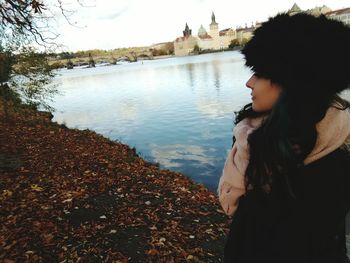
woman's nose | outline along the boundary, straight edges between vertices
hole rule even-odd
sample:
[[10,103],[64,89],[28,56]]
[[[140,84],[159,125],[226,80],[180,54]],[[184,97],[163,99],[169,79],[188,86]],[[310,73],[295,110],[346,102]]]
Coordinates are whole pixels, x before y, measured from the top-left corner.
[[246,83],[246,87],[251,88],[252,90],[253,86],[253,85],[255,81],[255,77],[253,74],[248,80]]

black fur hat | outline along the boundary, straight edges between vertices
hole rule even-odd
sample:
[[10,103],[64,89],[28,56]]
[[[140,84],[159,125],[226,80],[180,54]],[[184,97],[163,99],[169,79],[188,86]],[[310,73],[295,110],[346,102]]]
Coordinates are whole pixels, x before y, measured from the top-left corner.
[[307,99],[320,100],[324,102],[329,98],[338,93],[350,87],[350,28],[341,22],[336,20],[330,19],[323,15],[316,17],[305,13],[301,13],[291,16],[286,13],[280,13],[266,21],[262,23],[261,27],[256,29],[251,39],[240,52],[245,56],[246,61],[245,65],[251,68],[254,73],[280,84],[296,97],[303,97]]

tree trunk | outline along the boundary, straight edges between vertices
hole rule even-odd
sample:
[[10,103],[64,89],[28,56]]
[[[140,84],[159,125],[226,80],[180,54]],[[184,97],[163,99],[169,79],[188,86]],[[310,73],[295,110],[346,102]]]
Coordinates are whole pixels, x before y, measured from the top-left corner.
[[8,106],[8,88],[9,88],[7,84],[5,84],[1,83],[1,87],[0,94],[2,98],[3,104],[4,118],[5,122],[9,122],[10,118],[9,119]]

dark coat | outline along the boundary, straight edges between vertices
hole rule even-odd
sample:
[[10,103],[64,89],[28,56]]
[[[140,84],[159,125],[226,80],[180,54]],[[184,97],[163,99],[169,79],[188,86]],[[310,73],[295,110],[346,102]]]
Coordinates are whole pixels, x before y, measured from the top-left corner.
[[229,234],[226,241],[224,253],[224,262],[229,263],[330,263],[342,263],[347,262],[345,242],[345,221],[346,215],[350,208],[350,156],[348,152],[339,148],[329,154],[299,169],[293,178],[293,183],[297,198],[293,199],[284,193],[283,187],[274,187],[270,193],[256,190],[250,190],[240,197],[239,206],[233,216]]

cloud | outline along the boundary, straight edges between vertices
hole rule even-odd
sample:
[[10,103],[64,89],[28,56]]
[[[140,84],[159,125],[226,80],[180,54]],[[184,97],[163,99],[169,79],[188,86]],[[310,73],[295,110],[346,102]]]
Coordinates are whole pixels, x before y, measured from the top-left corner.
[[200,166],[215,166],[216,159],[215,156],[210,156],[206,151],[213,151],[213,149],[206,149],[203,147],[198,145],[182,144],[156,145],[158,144],[151,143],[150,145],[151,153],[155,160],[160,163],[166,167],[171,167],[173,168],[184,167],[188,161],[193,164],[196,163]]
[[122,9],[108,14],[101,15],[96,19],[105,20],[111,20],[115,19],[119,17],[124,13],[128,11],[129,9],[130,8],[126,7]]
[[[159,42],[172,41],[181,36],[186,22],[196,35],[201,24],[208,30],[211,19],[211,12],[214,11],[220,29],[231,27],[242,26],[258,21],[265,21],[268,17],[280,11],[287,10],[294,4],[295,0],[268,0],[264,1],[250,0],[239,1],[221,0],[196,0],[192,1],[184,0],[179,0],[176,5],[170,7],[161,0],[151,0],[147,1],[137,0],[95,0],[96,7],[92,8],[72,7],[70,8],[77,11],[71,19],[78,22],[78,26],[87,28],[79,29],[68,24],[62,17],[57,26],[57,31],[61,34],[60,41],[72,51],[98,48],[103,49],[108,49],[135,46],[144,46]],[[299,0],[298,4],[303,10],[324,4],[333,9],[349,6],[348,0],[339,0],[335,2],[330,0]]]

